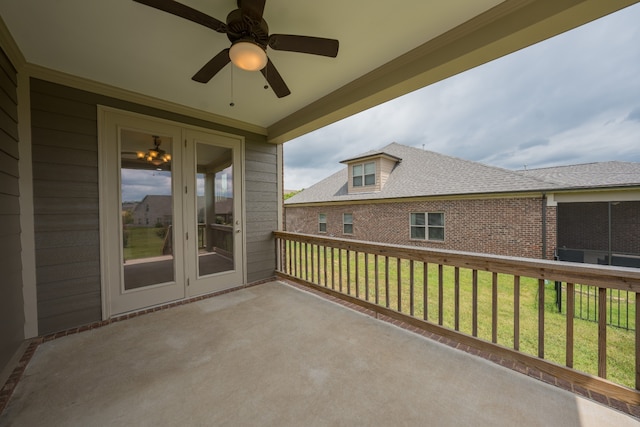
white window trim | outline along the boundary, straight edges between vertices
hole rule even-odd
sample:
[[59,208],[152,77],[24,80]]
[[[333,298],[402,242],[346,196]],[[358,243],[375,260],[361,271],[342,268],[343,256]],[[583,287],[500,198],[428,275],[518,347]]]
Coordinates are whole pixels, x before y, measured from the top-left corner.
[[[343,234],[349,235],[353,235],[353,214],[351,213],[343,213],[342,218],[342,230]],[[345,232],[345,225],[346,225],[349,224],[351,225],[351,232]],[[350,214],[351,218],[351,222],[347,223],[345,220],[345,216]]]
[[[440,242],[444,242],[446,239],[446,232],[442,240],[429,238],[429,228],[440,228],[445,230],[446,221],[444,217],[446,213],[439,211],[431,212],[409,212],[409,239],[412,240],[419,241]],[[428,223],[428,218],[429,214],[441,214],[443,219],[443,226],[435,225],[430,226]],[[411,220],[413,214],[425,214],[425,225],[414,225]],[[425,238],[420,238],[412,237],[412,229],[415,227],[423,227],[425,230]]]
[[[366,162],[351,165],[351,183],[352,187],[356,188],[371,187],[376,185],[377,175],[377,161],[372,161]],[[365,174],[365,166],[369,164],[374,164],[374,174]],[[362,175],[355,175],[353,171],[356,166],[362,166]],[[366,175],[373,175],[374,179],[372,184],[366,184]],[[355,185],[354,180],[357,176],[361,177],[362,181],[362,185]]]
[[[318,216],[318,232],[321,233],[327,233],[327,215],[324,213],[319,213]],[[321,224],[324,224],[325,226],[325,230],[321,230]],[[321,221],[321,216],[324,216],[324,221]]]

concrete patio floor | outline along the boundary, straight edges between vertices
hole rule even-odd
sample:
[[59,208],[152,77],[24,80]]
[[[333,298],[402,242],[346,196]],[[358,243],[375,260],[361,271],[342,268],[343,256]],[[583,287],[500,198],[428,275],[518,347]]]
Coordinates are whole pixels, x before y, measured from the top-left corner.
[[271,282],[105,326],[43,343],[38,348],[0,419],[0,426],[122,426],[398,426],[408,425],[459,426],[638,426],[638,420],[587,399],[362,314],[280,282]]

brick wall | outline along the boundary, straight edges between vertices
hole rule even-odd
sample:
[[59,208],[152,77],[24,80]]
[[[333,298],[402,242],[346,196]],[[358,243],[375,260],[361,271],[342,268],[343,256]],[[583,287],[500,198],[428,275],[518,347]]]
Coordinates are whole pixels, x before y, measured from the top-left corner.
[[[385,243],[408,245],[503,255],[541,258],[543,249],[542,240],[542,208],[543,202],[541,198],[504,198],[506,199],[449,200],[417,202],[383,203],[365,205],[309,207],[286,207],[286,231],[310,234],[322,234],[330,236]],[[409,220],[411,212],[445,212],[445,242],[437,242],[414,240],[410,239]],[[547,259],[552,259],[556,243],[556,207],[546,207],[547,248]],[[353,213],[354,233],[346,236],[342,231],[342,213]],[[327,233],[318,233],[318,213],[327,214]]]

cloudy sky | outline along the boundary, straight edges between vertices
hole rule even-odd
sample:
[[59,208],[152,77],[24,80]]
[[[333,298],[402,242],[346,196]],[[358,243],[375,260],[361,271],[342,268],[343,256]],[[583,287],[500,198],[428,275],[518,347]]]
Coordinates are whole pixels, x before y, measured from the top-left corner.
[[291,190],[306,188],[344,167],[339,161],[396,142],[491,165],[511,169],[531,168],[612,160],[640,162],[640,16],[640,5],[635,5],[619,12],[554,38],[412,93],[288,142],[284,146],[284,187]]

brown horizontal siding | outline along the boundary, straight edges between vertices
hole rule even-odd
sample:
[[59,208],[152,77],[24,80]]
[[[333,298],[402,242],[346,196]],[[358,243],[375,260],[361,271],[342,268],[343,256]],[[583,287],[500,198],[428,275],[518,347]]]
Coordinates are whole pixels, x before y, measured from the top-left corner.
[[18,120],[17,72],[7,57],[0,48],[0,243],[0,273],[2,277],[0,284],[0,372],[4,369],[24,338],[24,304],[22,290],[22,258],[19,189],[19,145]]

